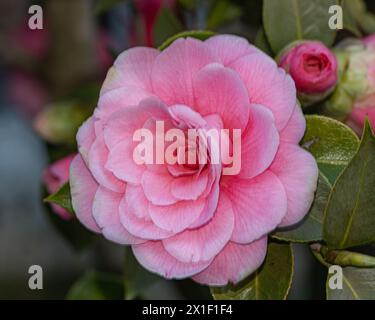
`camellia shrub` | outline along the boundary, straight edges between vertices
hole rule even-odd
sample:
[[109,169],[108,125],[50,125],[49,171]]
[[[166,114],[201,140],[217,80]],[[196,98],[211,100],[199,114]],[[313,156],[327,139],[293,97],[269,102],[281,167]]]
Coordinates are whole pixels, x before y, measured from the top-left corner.
[[[311,249],[311,253],[328,271],[334,265],[341,274],[327,273],[327,299],[375,299],[375,258],[364,253],[375,242],[375,139],[372,126],[375,122],[375,49],[373,36],[363,37],[373,32],[374,18],[361,1],[311,0],[263,0],[262,5],[262,22],[255,42],[240,36],[207,31],[185,31],[165,40],[159,47],[133,47],[118,55],[101,86],[99,97],[89,117],[80,125],[76,138],[70,145],[77,145],[76,152],[48,167],[43,176],[50,195],[45,200],[59,216],[68,221],[77,221],[92,233],[124,247],[127,251],[125,291],[128,299],[142,295],[142,288],[132,286],[132,270],[146,279],[152,274],[171,280],[190,278],[201,285],[209,286],[214,299],[286,299],[291,285],[294,265],[292,243],[304,244]],[[333,284],[332,278],[341,275],[345,280],[339,290]],[[148,45],[161,37],[151,36],[152,26],[147,23]]]

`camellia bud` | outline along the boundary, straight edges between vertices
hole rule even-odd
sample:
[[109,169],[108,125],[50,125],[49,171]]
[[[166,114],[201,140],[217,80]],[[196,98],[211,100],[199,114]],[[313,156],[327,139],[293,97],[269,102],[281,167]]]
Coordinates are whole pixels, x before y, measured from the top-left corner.
[[[339,85],[330,99],[326,104],[326,110],[328,114],[338,119],[347,121],[357,132],[361,132],[365,117],[371,114],[375,114],[371,109],[375,106],[375,40],[373,35],[362,40],[352,39],[346,40],[338,45],[335,50],[336,55],[339,63],[339,72],[340,76]],[[373,121],[370,116],[370,122],[375,123],[375,116]]]
[[334,55],[323,43],[316,41],[300,41],[293,43],[284,49],[279,55],[277,59],[279,65],[287,71],[291,75],[295,82],[299,99],[303,106],[308,106],[323,100],[332,93],[337,83],[338,75],[337,61]]
[[[49,193],[54,193],[58,191],[69,179],[69,171],[70,165],[72,161],[76,154],[72,154],[53,163],[46,168],[43,172],[43,181]],[[53,211],[57,214],[63,219],[67,220],[73,217],[67,210],[55,204],[51,204]]]

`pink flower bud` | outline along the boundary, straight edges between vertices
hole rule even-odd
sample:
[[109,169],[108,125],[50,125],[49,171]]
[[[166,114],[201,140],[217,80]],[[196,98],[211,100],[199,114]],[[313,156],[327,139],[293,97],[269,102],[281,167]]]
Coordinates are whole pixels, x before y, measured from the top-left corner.
[[280,66],[290,73],[295,82],[299,97],[301,101],[305,106],[322,100],[328,96],[333,90],[338,80],[338,74],[337,61],[334,55],[325,45],[320,42],[314,41],[304,41],[295,43],[285,49],[280,55],[278,60]]
[[[72,161],[76,154],[72,154],[55,162],[50,165],[44,170],[42,179],[49,193],[54,193],[60,189],[69,179],[69,171],[70,165]],[[59,215],[63,219],[68,220],[72,218],[72,215],[65,209],[55,204],[51,204],[52,208],[55,213]]]

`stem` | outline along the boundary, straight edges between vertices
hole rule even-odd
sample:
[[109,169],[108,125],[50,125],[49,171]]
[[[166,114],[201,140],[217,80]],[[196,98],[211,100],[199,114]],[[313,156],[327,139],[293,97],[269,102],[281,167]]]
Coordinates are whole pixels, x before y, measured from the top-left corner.
[[329,250],[326,246],[316,243],[311,245],[311,248],[316,258],[322,263],[327,266],[327,264],[334,265],[339,265],[344,267],[351,266],[361,268],[375,268],[375,257],[370,256],[354,252],[343,250]]

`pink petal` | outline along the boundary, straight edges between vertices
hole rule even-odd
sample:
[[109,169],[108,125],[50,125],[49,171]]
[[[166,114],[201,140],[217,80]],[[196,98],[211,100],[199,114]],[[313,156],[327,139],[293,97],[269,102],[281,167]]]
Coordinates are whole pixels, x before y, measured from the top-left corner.
[[242,135],[241,140],[242,145],[241,152],[241,167],[240,178],[252,178],[264,172],[270,165],[274,159],[279,145],[279,135],[274,122],[274,118],[271,112],[263,106],[255,105],[251,105],[250,110],[250,116],[248,125]]
[[284,70],[277,67],[276,63],[270,58],[262,53],[257,54],[252,54],[241,58],[234,62],[230,67],[237,71],[241,78],[247,88],[251,103],[263,105],[272,111],[274,115],[277,128],[281,130],[285,127],[291,116],[296,104],[296,91],[294,82],[290,76],[286,74]]
[[112,172],[117,178],[128,183],[141,184],[142,176],[145,170],[145,165],[139,165],[134,161],[133,156],[133,152],[136,145],[133,141],[127,139],[119,143],[111,149],[108,156],[108,160],[105,166],[108,170]]
[[278,178],[282,183],[286,192],[287,200],[287,213],[279,226],[285,227],[286,226],[292,225],[302,220],[307,213],[313,201],[318,179],[318,170],[316,162],[312,155],[300,147],[299,146],[286,143],[281,143],[278,153],[270,169],[270,170],[276,174]]
[[71,164],[70,171],[70,186],[72,201],[72,205],[76,215],[79,221],[85,226],[92,231],[100,233],[100,229],[94,219],[92,215],[92,207],[95,194],[98,188],[98,185],[90,173],[85,164],[81,156],[77,155],[73,160]]
[[101,95],[111,90],[123,87],[131,87],[135,89],[139,88],[147,91],[152,92],[151,77],[151,73],[154,62],[159,53],[156,49],[141,47],[132,48],[125,51],[118,57],[114,63],[114,67],[111,68],[108,73],[101,90]]
[[223,193],[220,198],[217,210],[212,220],[200,228],[192,230],[187,230],[170,238],[163,240],[163,244],[166,250],[177,259],[183,262],[193,262],[206,261],[210,260],[218,254],[224,247],[230,239],[233,231],[234,221],[234,217],[230,201]]
[[103,187],[99,187],[95,195],[93,206],[93,215],[104,236],[109,240],[113,241],[120,244],[126,245],[140,243],[144,242],[146,240],[138,239],[131,235],[123,226],[120,221],[119,214],[119,208],[120,202],[123,196],[122,194],[113,192]]
[[180,104],[184,104],[191,107],[194,105],[194,97],[193,93],[192,80],[196,73],[207,64],[215,61],[215,57],[209,48],[201,41],[192,38],[182,39],[182,38],[175,41],[156,58],[152,74],[152,82],[155,95],[161,98],[167,105]]
[[196,96],[195,108],[201,115],[218,114],[224,122],[224,128],[233,129],[244,129],[248,121],[249,109],[249,97],[245,86],[237,74],[232,70],[216,64],[210,64],[201,70],[196,76],[193,83],[195,98]]
[[286,214],[287,204],[286,196],[283,185],[277,177],[271,171],[267,171],[261,175],[249,180],[244,180],[236,178],[224,178],[221,183],[222,189],[229,197],[232,202],[233,209],[235,216],[235,222],[233,234],[231,240],[235,242],[244,244],[249,243],[264,236],[277,227]]
[[161,242],[159,241],[149,241],[145,243],[132,246],[133,252],[139,263],[152,272],[156,273],[168,279],[180,279],[190,277],[206,268],[210,263],[210,261],[201,262],[195,263],[185,263],[181,262],[166,252]]
[[142,185],[146,198],[152,203],[156,205],[170,205],[175,203],[178,201],[172,194],[171,189],[171,185],[174,179],[169,173],[163,170],[163,172],[156,172],[148,170],[144,172],[142,179]]
[[113,174],[113,173],[106,169],[105,166],[108,156],[108,150],[104,143],[103,135],[100,135],[95,141],[90,150],[89,155],[89,165],[90,171],[99,184],[113,191],[118,192],[124,192],[125,188],[125,183],[117,179]]
[[215,258],[208,268],[193,277],[194,280],[202,284],[213,286],[226,286],[229,282],[235,284],[244,279],[260,267],[263,262],[266,255],[267,247],[267,236],[260,239],[249,244],[238,244],[230,241],[226,246]]
[[94,142],[96,137],[95,133],[94,124],[95,120],[93,116],[92,116],[83,123],[79,129],[77,135],[76,139],[77,137],[78,150],[83,158],[86,164],[88,164],[88,155],[91,147]]
[[298,144],[302,138],[305,132],[306,126],[306,121],[302,112],[302,111],[301,107],[297,104],[295,108],[291,117],[286,126],[280,133],[280,140],[283,142],[287,142],[295,144]]
[[189,227],[200,215],[204,208],[205,204],[205,199],[200,199],[195,201],[181,201],[169,206],[157,206],[150,203],[149,206],[149,213],[152,220],[157,226],[163,229],[176,233],[180,232]]
[[141,219],[146,219],[151,220],[148,213],[148,205],[149,203],[147,199],[144,194],[142,187],[140,185],[136,185],[128,184],[126,190],[126,199],[128,206],[128,210],[134,214],[136,216]]
[[120,220],[125,229],[129,231],[133,236],[144,239],[157,240],[166,238],[171,236],[173,234],[156,226],[148,217],[143,218],[139,218],[134,212],[129,209],[129,204],[127,201],[126,197],[123,197],[120,203],[119,210]]
[[259,49],[252,45],[245,39],[241,37],[233,35],[218,35],[209,38],[205,41],[205,45],[210,48],[214,54],[219,57],[221,63],[226,66],[235,61],[239,58],[246,55],[259,52]]
[[200,175],[193,175],[183,176],[176,178],[172,181],[171,190],[172,195],[177,199],[182,200],[196,200],[200,197],[207,186],[208,181],[208,177],[207,173],[204,173]]

